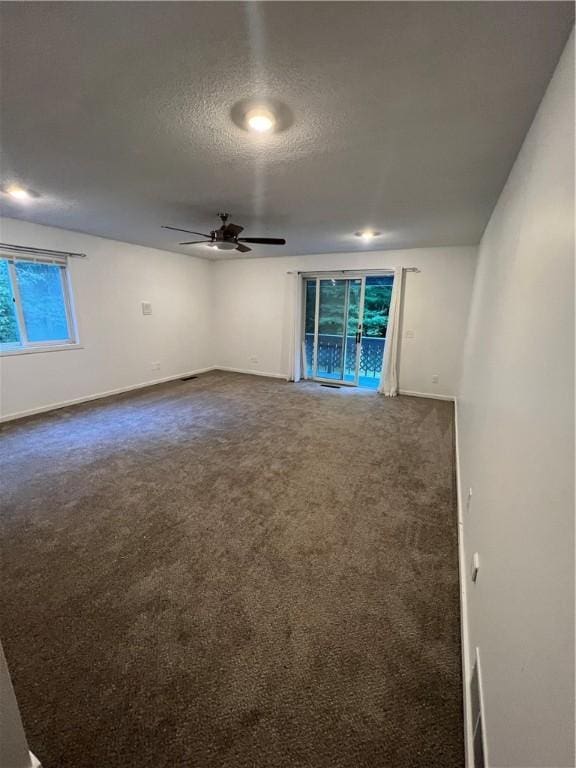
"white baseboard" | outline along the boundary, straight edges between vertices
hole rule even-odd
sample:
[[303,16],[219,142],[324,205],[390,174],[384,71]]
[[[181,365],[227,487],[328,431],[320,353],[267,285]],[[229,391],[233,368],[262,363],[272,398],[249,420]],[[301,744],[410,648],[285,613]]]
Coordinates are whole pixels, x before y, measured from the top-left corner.
[[399,394],[401,395],[418,397],[434,399],[453,402],[456,400],[454,396],[432,393],[428,393],[420,392],[405,390],[399,390]]
[[225,366],[217,365],[212,370],[217,370],[259,376],[271,378],[275,378],[285,380],[289,380],[289,376],[286,374],[259,371],[250,369],[245,369]]
[[[273,372],[267,372],[217,365],[203,368],[116,389],[98,393],[91,395],[59,402],[2,416],[0,416],[0,423],[7,422],[59,409],[66,407],[116,395],[143,388],[149,387],[190,376],[217,370],[286,380],[290,380],[290,375]],[[454,401],[455,397],[433,393],[427,393],[405,390],[399,390],[399,394],[409,396],[436,399],[446,401]]]
[[158,379],[91,395],[51,404],[6,415],[0,417],[0,423],[7,422],[59,409],[66,407],[116,395],[176,380],[188,376],[196,375],[214,370],[212,366]]
[[457,515],[460,603],[462,666],[463,698],[465,756],[465,768],[473,768],[473,734],[471,716],[470,682],[471,678],[470,655],[470,644],[468,628],[467,593],[467,575],[468,571],[465,554],[463,528],[463,520],[464,510],[462,500],[461,475],[459,440],[458,399],[454,397],[455,431],[455,451],[457,498]]
[[205,373],[218,370],[288,380],[288,375],[221,366],[210,366],[207,367],[141,383],[82,397],[59,402],[2,416],[0,416],[0,423],[3,423],[56,410],[67,407],[132,391],[165,383],[189,376]]

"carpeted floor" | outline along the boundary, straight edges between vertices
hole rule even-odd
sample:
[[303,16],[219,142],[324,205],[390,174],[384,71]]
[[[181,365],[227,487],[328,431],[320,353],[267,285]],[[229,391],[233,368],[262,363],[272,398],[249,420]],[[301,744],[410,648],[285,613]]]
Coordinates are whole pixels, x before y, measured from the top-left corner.
[[463,768],[463,756],[452,404],[403,396],[390,400],[372,393],[215,372],[187,382],[177,382],[7,425],[2,431],[1,586],[2,638],[31,748],[49,768]]

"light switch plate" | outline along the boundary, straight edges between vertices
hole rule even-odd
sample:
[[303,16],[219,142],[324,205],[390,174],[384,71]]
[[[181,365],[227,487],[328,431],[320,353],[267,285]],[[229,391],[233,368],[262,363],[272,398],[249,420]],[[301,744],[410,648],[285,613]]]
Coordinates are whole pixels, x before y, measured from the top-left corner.
[[151,315],[152,313],[152,306],[151,302],[146,301],[142,301],[141,304],[142,310],[142,314],[145,315]]

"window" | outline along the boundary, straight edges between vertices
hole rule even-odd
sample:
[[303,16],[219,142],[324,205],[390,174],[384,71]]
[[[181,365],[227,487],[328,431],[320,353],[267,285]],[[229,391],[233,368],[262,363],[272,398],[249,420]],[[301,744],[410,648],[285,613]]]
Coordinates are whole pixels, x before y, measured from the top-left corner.
[[0,256],[0,351],[8,352],[38,349],[42,349],[76,343],[75,325],[71,307],[69,282],[66,262],[30,260]]

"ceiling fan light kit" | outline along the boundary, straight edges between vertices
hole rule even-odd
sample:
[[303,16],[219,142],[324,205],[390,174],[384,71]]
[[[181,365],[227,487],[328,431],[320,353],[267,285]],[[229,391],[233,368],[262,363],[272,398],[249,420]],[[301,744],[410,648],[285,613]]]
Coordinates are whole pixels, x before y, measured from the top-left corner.
[[208,247],[217,249],[218,250],[235,250],[237,247],[236,243],[232,242],[224,241],[219,242],[207,243]]
[[285,245],[287,241],[283,238],[251,237],[245,238],[238,237],[245,228],[233,223],[228,223],[229,213],[218,213],[222,223],[220,228],[213,230],[208,234],[166,225],[162,227],[165,229],[192,234],[205,238],[203,240],[189,241],[179,243],[179,245],[193,245],[202,244],[218,250],[236,250],[242,253],[246,253],[253,250],[244,243],[267,245]]

